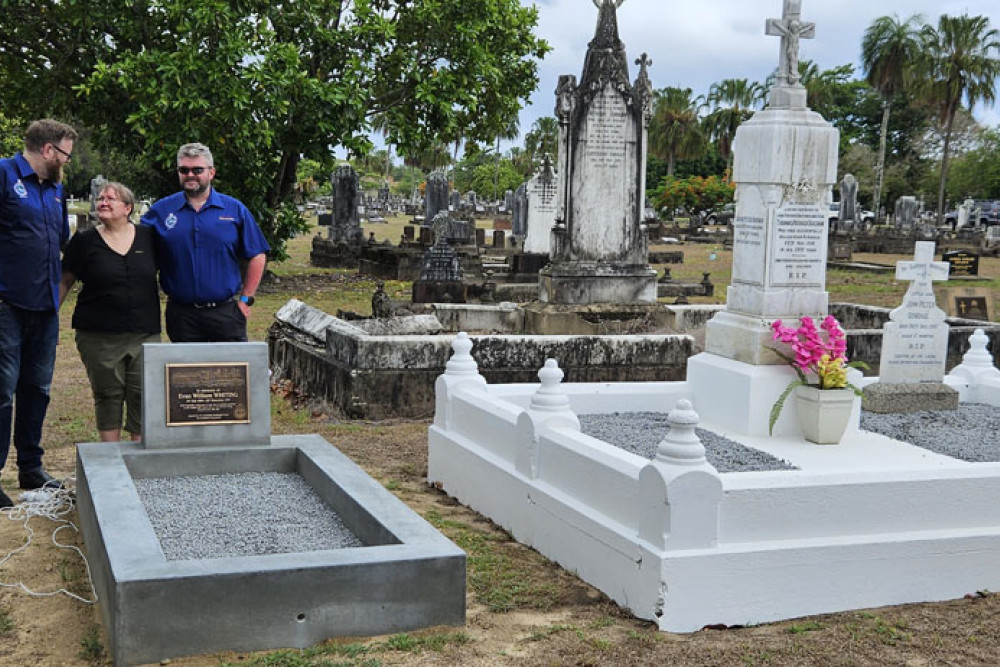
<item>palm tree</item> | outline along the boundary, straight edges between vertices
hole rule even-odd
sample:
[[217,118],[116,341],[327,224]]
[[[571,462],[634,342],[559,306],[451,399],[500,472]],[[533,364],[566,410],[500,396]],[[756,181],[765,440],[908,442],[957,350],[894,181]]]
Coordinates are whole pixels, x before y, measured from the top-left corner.
[[692,89],[668,87],[654,91],[653,114],[649,127],[649,150],[656,157],[667,160],[667,176],[674,176],[676,159],[690,159],[700,156],[704,150],[705,141],[698,114],[699,99],[692,98]]
[[886,146],[891,102],[903,90],[920,49],[919,26],[923,21],[922,15],[914,15],[903,21],[896,15],[877,18],[865,31],[862,41],[862,63],[866,80],[881,96],[883,106],[873,208],[878,216],[884,179]]
[[764,99],[764,89],[758,82],[751,82],[747,79],[725,79],[711,85],[706,101],[713,108],[704,121],[710,137],[717,142],[720,154],[727,164],[727,169],[731,170],[732,164],[731,147],[736,130],[741,123],[750,118]]
[[493,201],[498,201],[498,190],[499,172],[501,156],[500,145],[501,139],[511,140],[519,137],[519,118],[514,116],[496,133],[496,160],[495,165]]
[[541,156],[547,154],[555,161],[558,147],[559,128],[557,118],[550,116],[537,118],[529,131],[525,136],[525,150],[529,155],[532,164],[538,162]]
[[979,102],[991,104],[995,101],[995,80],[1000,74],[1000,33],[989,26],[987,17],[962,15],[957,17],[941,15],[937,28],[926,24],[921,32],[921,50],[916,65],[919,76],[916,85],[919,97],[937,108],[940,123],[945,128],[938,199],[938,225],[943,222],[945,191],[951,134],[956,113],[965,99],[970,110]]

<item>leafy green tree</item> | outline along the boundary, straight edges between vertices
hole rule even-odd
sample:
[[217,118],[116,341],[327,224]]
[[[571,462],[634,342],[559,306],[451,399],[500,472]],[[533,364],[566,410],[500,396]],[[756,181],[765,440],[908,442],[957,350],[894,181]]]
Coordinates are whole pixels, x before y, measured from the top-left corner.
[[[532,34],[538,12],[514,0],[299,0],[295,2],[254,0],[135,0],[131,2],[42,0],[32,3],[6,3],[0,14],[0,71],[5,72],[1,111],[9,114],[71,111],[94,129],[96,142],[139,157],[167,174],[179,144],[200,140],[215,152],[220,189],[241,198],[259,218],[279,259],[285,234],[295,232],[295,219],[285,220],[300,159],[324,160],[337,144],[356,154],[367,153],[373,117],[383,117],[388,142],[405,155],[415,155],[436,141],[446,144],[461,134],[474,140],[491,141],[508,125],[537,84],[537,61],[549,47]],[[178,187],[167,178],[159,195]]]
[[665,209],[671,213],[681,210],[692,216],[699,215],[704,216],[717,211],[724,205],[733,201],[735,186],[731,181],[716,176],[702,177],[697,176],[685,179],[678,179],[668,176],[652,194],[652,199],[660,209]]
[[896,15],[879,17],[866,29],[862,41],[862,64],[867,82],[877,91],[882,100],[882,115],[874,197],[874,209],[877,213],[880,208],[890,113],[893,100],[903,91],[918,55],[920,47],[920,24],[923,20],[922,16],[914,15],[904,21]]
[[1000,127],[983,131],[976,147],[954,161],[952,165],[948,183],[948,195],[954,200],[970,197],[980,199],[991,199],[1000,198]]
[[667,176],[674,176],[677,159],[694,159],[704,152],[706,142],[698,114],[699,100],[693,97],[691,88],[668,87],[654,91],[653,111],[649,126],[649,152],[656,157],[666,159],[667,163]]
[[704,119],[705,128],[712,140],[716,142],[721,155],[730,169],[732,165],[732,143],[738,126],[751,117],[764,100],[765,90],[761,84],[744,79],[725,79],[711,85],[706,100],[712,111]]
[[964,99],[970,109],[978,102],[994,103],[996,79],[1000,74],[1000,33],[990,26],[987,17],[962,15],[957,17],[942,15],[936,28],[926,24],[921,33],[921,50],[916,65],[918,76],[916,86],[922,99],[936,108],[944,131],[937,204],[938,223],[943,223],[950,142],[955,117]]
[[7,117],[0,111],[0,156],[5,157],[9,157],[23,149],[23,124],[19,119]]

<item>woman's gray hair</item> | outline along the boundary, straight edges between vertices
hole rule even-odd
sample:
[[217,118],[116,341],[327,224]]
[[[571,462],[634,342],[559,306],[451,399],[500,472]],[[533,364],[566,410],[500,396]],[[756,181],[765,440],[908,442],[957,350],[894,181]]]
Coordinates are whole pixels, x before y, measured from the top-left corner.
[[130,188],[119,182],[109,182],[102,184],[99,195],[108,190],[111,190],[122,202],[131,207],[134,212],[135,208],[135,198],[133,193]]
[[199,143],[188,143],[179,148],[177,154],[177,162],[179,163],[182,158],[194,158],[203,157],[206,161],[209,167],[214,167],[214,161],[211,151],[206,145]]

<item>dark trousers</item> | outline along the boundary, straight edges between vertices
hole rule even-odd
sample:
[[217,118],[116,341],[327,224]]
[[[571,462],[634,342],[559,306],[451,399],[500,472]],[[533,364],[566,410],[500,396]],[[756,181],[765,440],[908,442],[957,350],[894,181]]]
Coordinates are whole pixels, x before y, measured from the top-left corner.
[[246,321],[235,300],[230,299],[212,307],[195,307],[168,300],[165,313],[166,330],[171,342],[247,342]]
[[40,444],[43,424],[50,398],[50,388],[53,375],[59,326],[58,317],[55,311],[31,311],[15,307],[0,301],[0,469],[6,464],[12,432],[19,470],[25,472],[42,467],[43,449]]

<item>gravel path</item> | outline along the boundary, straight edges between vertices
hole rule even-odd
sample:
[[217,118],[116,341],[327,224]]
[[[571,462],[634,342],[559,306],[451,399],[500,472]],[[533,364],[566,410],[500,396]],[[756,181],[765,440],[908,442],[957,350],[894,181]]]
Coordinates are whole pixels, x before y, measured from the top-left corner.
[[[666,413],[648,412],[579,415],[582,432],[649,460],[655,457],[658,444],[669,429]],[[795,466],[764,452],[750,448],[709,431],[698,428],[696,432],[706,450],[706,458],[720,473],[757,471],[796,470]]]
[[248,556],[281,553],[293,553],[364,546],[329,506],[325,504],[301,476],[295,473],[246,473],[220,475],[138,479],[134,482],[167,560],[180,560]]

